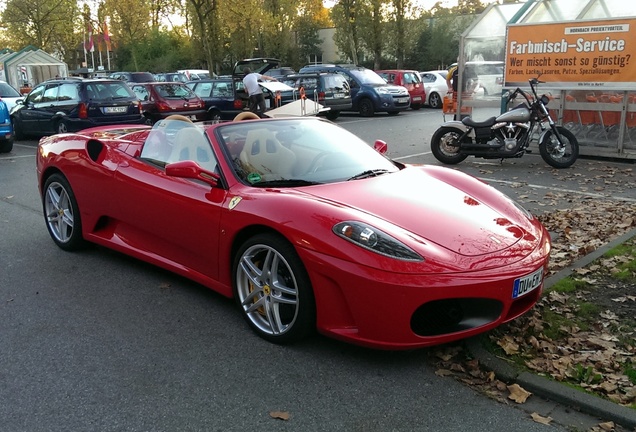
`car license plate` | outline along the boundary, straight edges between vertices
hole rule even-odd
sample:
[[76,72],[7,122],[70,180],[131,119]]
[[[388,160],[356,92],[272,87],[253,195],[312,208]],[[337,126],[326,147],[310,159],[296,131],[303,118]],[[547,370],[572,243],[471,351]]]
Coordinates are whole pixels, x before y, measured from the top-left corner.
[[104,113],[108,114],[125,113],[127,112],[128,108],[127,106],[120,106],[116,107],[104,107]]
[[415,102],[419,102],[421,101],[421,97],[413,97],[413,101]]
[[399,103],[407,103],[409,100],[409,98],[398,98],[397,101]]
[[532,291],[542,285],[543,279],[543,266],[536,271],[528,275],[515,279],[513,286],[513,293],[512,297],[517,298],[522,296]]
[[333,96],[334,100],[336,98],[344,98],[344,94],[342,93],[334,93]]

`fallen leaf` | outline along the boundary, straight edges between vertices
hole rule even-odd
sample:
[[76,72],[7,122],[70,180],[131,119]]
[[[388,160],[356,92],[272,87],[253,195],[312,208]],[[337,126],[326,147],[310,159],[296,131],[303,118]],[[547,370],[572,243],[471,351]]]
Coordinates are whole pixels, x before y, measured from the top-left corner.
[[271,412],[270,411],[270,416],[275,419],[285,420],[285,421],[289,420],[290,416],[291,415],[287,412],[275,411]]
[[520,404],[525,403],[528,397],[532,394],[521,387],[517,384],[512,384],[507,387],[510,393],[508,398]]
[[599,426],[602,430],[607,431],[613,431],[615,427],[615,426],[614,422],[613,422],[609,421],[611,422],[600,423]]
[[530,415],[535,422],[547,425],[551,424],[550,423],[553,419],[550,417],[544,417],[535,412]]

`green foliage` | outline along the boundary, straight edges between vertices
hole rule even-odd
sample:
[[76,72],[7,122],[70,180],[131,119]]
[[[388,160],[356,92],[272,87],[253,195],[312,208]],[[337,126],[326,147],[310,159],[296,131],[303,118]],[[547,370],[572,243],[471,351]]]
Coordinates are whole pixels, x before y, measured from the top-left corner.
[[592,366],[585,367],[580,364],[576,364],[573,369],[572,374],[572,378],[575,382],[583,384],[597,384],[601,382],[603,378],[601,374],[595,372]]
[[559,281],[552,286],[551,290],[561,293],[571,293],[583,288],[589,285],[586,281],[575,279],[571,277],[567,277]]

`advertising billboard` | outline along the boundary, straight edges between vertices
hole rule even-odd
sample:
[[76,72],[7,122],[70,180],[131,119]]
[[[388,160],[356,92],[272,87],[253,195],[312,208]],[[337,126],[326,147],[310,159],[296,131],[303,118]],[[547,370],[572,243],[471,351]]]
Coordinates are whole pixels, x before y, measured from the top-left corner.
[[506,50],[505,87],[527,86],[528,79],[539,76],[541,81],[546,81],[542,86],[563,89],[593,89],[636,90],[636,38],[630,34],[630,29],[636,29],[636,18],[620,19],[513,25],[507,26]]

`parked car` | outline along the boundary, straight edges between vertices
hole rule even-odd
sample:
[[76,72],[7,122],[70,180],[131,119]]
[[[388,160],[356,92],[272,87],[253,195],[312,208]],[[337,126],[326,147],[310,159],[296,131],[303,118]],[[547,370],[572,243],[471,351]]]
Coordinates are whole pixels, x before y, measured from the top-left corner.
[[403,86],[408,90],[410,97],[410,105],[413,110],[419,110],[424,105],[426,97],[426,93],[418,72],[413,70],[381,70],[376,72],[388,83]]
[[448,86],[446,81],[446,77],[448,72],[447,70],[434,70],[419,73],[426,92],[426,99],[425,104],[436,109],[441,109],[443,105],[443,98],[448,92]]
[[180,114],[196,121],[202,121],[207,119],[207,114],[204,101],[193,92],[186,84],[179,82],[154,82],[148,83],[131,84],[131,89],[141,102],[144,116],[148,119],[149,123],[153,124],[159,120],[167,117],[173,114]]
[[[369,347],[388,349],[412,349],[445,343],[486,332],[531,310],[542,294],[544,277],[548,272],[550,235],[537,219],[498,190],[478,179],[451,168],[404,164],[387,158],[387,144],[378,140],[373,147],[334,123],[313,116],[199,124],[170,119],[133,129],[95,128],[80,135],[48,137],[40,141],[36,153],[37,182],[42,202],[45,225],[55,245],[66,251],[80,250],[88,241],[119,251],[191,279],[234,300],[238,311],[255,334],[270,342],[282,344],[300,341],[317,331],[332,338]],[[223,322],[225,332],[233,331]]]
[[7,105],[4,100],[0,99],[0,153],[6,153],[10,152],[13,148],[14,137],[12,124],[9,112]]
[[345,77],[348,81],[352,97],[352,111],[357,111],[363,116],[372,116],[377,112],[387,112],[391,115],[395,115],[404,110],[408,109],[410,105],[410,95],[405,87],[388,84],[385,80],[372,70],[362,67],[354,65],[316,64],[314,65],[307,65],[300,69],[299,73],[320,72],[326,72],[339,73]]
[[144,123],[145,119],[142,113],[141,103],[125,82],[116,80],[71,78],[63,78],[50,80],[37,85],[23,100],[19,100],[11,113],[15,136],[19,140],[28,134],[37,136],[76,131],[91,127],[103,125]]
[[176,71],[185,75],[188,81],[193,81],[212,78],[209,70],[201,69],[184,69]]
[[110,74],[109,79],[115,79],[133,83],[154,82],[156,80],[153,74],[149,72],[115,72]]
[[271,76],[277,79],[280,79],[288,75],[296,73],[296,72],[293,68],[289,67],[277,67],[269,70],[264,73],[266,75]]
[[173,73],[162,73],[154,74],[155,80],[159,82],[181,82],[185,83],[189,81],[187,76],[182,73],[177,72]]
[[193,92],[203,100],[205,104],[205,108],[208,114],[208,119],[213,120],[226,120],[234,118],[237,114],[243,111],[244,106],[240,99],[235,99],[235,94],[232,78],[220,78],[218,79],[206,79],[188,82],[187,86],[191,88]]
[[467,64],[473,67],[478,77],[478,86],[483,89],[483,96],[492,96],[501,97],[504,78],[504,61],[477,61],[475,62],[467,62]]
[[23,99],[25,95],[23,95],[13,87],[4,81],[0,81],[0,99],[4,101],[9,111],[15,106],[18,99]]
[[340,74],[336,73],[316,72],[317,73],[294,74],[280,78],[281,82],[293,87],[298,96],[302,88],[305,96],[330,109],[324,113],[329,120],[335,120],[339,115],[341,111],[350,111],[352,108],[352,100],[349,85],[346,79]]

